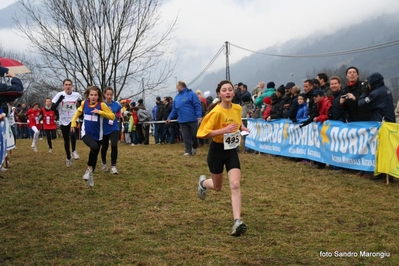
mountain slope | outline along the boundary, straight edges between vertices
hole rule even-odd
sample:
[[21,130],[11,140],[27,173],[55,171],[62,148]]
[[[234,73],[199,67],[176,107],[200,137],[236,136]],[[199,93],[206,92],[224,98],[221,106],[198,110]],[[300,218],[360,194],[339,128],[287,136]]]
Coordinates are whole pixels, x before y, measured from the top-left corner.
[[[317,72],[326,69],[337,69],[343,65],[350,66],[355,66],[359,69],[361,77],[367,74],[378,71],[384,75],[386,81],[394,77],[399,77],[399,45],[386,48],[360,53],[329,57],[307,58],[287,58],[267,56],[258,54],[252,54],[236,63],[230,66],[230,76],[233,83],[243,82],[247,84],[250,91],[261,80],[266,82],[273,81],[278,85],[293,81],[297,84],[302,86],[302,82],[307,78],[307,73],[314,79]],[[399,15],[389,15],[368,20],[360,24],[344,28],[331,35],[313,35],[302,39],[290,41],[280,46],[275,46],[259,51],[262,53],[300,55],[319,54],[349,50],[357,48],[366,47],[394,40],[399,39]],[[201,82],[192,85],[193,89],[209,90],[213,92],[217,84],[221,79],[225,79],[225,69],[206,75]],[[232,46],[231,50],[239,48]]]

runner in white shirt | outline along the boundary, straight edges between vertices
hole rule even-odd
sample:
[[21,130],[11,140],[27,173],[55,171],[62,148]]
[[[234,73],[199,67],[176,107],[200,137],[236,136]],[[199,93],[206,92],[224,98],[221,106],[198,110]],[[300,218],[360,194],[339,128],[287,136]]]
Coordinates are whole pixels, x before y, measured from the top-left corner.
[[[59,121],[62,134],[64,141],[64,146],[66,154],[66,165],[67,167],[71,166],[73,157],[76,160],[80,158],[76,151],[76,133],[71,133],[70,129],[72,117],[73,117],[77,108],[76,105],[79,100],[82,100],[82,96],[78,93],[72,91],[72,81],[69,79],[65,79],[63,82],[63,87],[64,91],[57,93],[52,100],[52,110],[58,110],[59,114]],[[70,146],[69,141],[71,141],[72,151],[72,156],[71,156]]]

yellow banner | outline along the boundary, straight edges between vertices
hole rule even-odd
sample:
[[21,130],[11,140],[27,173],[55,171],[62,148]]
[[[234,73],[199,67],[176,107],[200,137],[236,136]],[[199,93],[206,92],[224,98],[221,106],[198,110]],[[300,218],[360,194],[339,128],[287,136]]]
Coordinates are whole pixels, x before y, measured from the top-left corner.
[[378,138],[378,145],[376,157],[376,161],[375,174],[385,173],[395,177],[399,179],[399,124],[394,123],[384,122],[381,126],[379,131]]

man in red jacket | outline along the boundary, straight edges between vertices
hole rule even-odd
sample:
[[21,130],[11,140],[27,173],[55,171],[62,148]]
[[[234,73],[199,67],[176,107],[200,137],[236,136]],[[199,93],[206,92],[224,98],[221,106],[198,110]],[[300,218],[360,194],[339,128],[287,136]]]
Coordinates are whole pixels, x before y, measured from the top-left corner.
[[323,122],[329,119],[329,112],[331,108],[332,104],[329,98],[325,95],[324,91],[320,89],[316,89],[313,93],[314,101],[317,105],[318,110],[319,114],[318,116],[314,118],[314,122]]
[[[323,122],[329,119],[329,112],[331,108],[332,104],[329,98],[326,96],[324,91],[320,89],[316,89],[312,94],[314,99],[315,104],[317,104],[317,107],[319,115],[312,120],[315,122]],[[326,164],[315,161],[311,163],[311,167],[319,169],[321,169],[325,168]]]

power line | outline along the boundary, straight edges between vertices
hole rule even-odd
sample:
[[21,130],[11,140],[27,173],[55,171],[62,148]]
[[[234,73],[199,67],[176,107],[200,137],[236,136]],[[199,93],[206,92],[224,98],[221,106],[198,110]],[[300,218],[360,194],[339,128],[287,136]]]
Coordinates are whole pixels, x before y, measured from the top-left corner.
[[264,53],[248,49],[231,43],[229,44],[231,45],[239,49],[240,49],[254,53],[269,56],[279,57],[296,58],[309,58],[326,57],[343,55],[350,54],[359,53],[373,50],[380,49],[397,45],[399,45],[399,39],[398,39],[391,41],[374,45],[347,50],[335,52],[316,54],[300,55],[278,54]]
[[224,49],[224,45],[222,45],[218,52],[216,54],[210,62],[200,73],[201,74],[198,74],[196,78],[195,78],[190,82],[187,84],[188,87],[196,81],[205,73],[218,57],[222,52]]

